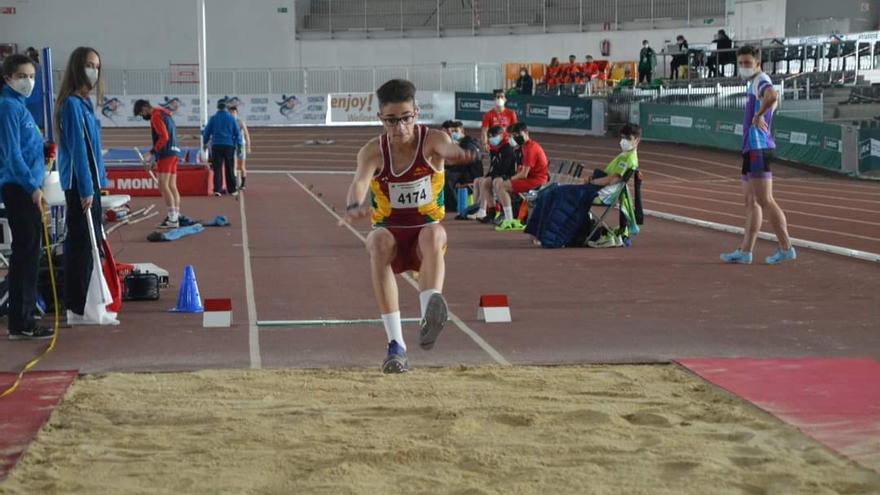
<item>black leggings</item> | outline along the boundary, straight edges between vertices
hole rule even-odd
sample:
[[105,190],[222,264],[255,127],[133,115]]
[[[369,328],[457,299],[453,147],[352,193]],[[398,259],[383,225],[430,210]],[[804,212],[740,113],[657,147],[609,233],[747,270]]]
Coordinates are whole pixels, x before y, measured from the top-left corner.
[[223,178],[225,172],[226,192],[233,194],[236,190],[235,167],[235,148],[232,146],[216,145],[212,147],[212,162],[214,193],[224,191],[223,184]]
[[8,327],[11,332],[23,332],[33,329],[36,325],[34,317],[36,298],[42,227],[40,210],[33,201],[31,196],[20,185],[8,183],[2,186],[2,197],[6,207],[8,222],[12,235],[11,252],[8,275],[9,306]]
[[102,211],[100,194],[94,194],[91,207],[88,212],[84,211],[81,204],[81,199],[75,184],[72,189],[65,191],[66,208],[66,225],[67,235],[64,245],[64,296],[67,309],[79,315],[83,314],[94,261],[86,214],[91,214],[93,222],[95,239],[98,245],[99,254],[102,252]]

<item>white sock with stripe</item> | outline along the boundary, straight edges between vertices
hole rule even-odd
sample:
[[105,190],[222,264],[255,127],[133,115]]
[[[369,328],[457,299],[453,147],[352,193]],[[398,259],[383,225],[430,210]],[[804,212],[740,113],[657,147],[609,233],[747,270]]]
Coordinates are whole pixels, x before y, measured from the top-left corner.
[[389,344],[393,340],[397,342],[405,351],[406,349],[406,345],[403,338],[402,331],[401,315],[399,311],[387,314],[382,314],[381,316]]

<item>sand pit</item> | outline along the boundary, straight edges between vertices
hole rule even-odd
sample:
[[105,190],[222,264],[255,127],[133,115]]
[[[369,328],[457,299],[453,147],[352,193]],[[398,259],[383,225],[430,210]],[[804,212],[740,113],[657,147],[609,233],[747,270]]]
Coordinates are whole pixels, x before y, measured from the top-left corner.
[[486,493],[705,494],[880,494],[880,475],[849,462],[786,425],[671,365],[537,368],[465,368],[416,371],[404,376],[383,376],[375,370],[212,371],[181,374],[117,374],[79,379],[20,463],[0,486],[2,494],[88,494],[427,493],[482,494]]

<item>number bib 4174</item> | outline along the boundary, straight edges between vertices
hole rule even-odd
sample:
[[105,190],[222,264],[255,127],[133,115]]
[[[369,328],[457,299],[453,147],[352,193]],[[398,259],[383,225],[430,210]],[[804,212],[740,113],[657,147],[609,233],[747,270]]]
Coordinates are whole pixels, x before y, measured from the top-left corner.
[[431,185],[431,177],[427,176],[418,180],[404,183],[389,183],[389,192],[392,208],[416,208],[430,204],[434,200]]

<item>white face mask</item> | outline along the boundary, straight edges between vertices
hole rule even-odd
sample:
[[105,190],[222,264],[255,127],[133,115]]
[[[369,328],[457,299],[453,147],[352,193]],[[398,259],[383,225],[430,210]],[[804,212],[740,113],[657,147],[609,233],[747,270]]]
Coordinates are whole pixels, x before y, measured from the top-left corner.
[[451,138],[453,142],[457,143],[463,138],[463,134],[460,132],[451,132]]
[[35,80],[28,77],[23,78],[12,80],[7,82],[12,89],[26,98],[29,98],[31,95],[35,86]]
[[630,151],[634,149],[634,145],[633,141],[623,138],[622,138],[620,142],[620,146],[622,150],[622,151],[626,152]]
[[99,77],[99,73],[98,69],[94,68],[90,68],[86,67],[85,70],[85,74],[89,81],[91,87],[94,88],[97,82]]
[[753,77],[757,71],[753,68],[739,68],[739,72],[740,76],[744,79],[749,79]]
[[505,102],[507,101],[503,98],[499,98],[495,100],[496,107],[500,109],[503,109],[505,106]]
[[508,141],[508,144],[512,147],[517,148],[515,147],[519,146],[515,139],[512,137],[510,137]]

